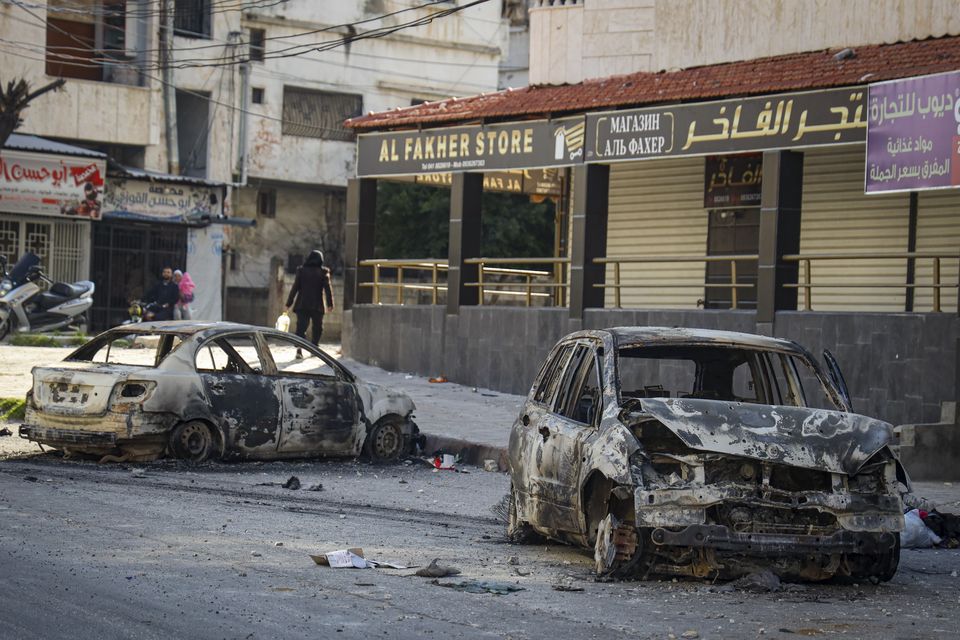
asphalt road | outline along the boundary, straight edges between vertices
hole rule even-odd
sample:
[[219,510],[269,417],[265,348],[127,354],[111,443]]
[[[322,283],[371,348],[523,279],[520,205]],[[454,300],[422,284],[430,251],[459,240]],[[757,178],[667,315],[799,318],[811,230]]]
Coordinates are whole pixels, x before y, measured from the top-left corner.
[[[503,528],[490,509],[508,490],[507,476],[470,468],[469,473],[435,472],[420,463],[374,466],[352,461],[214,464],[192,469],[170,461],[131,466],[64,461],[50,454],[0,461],[0,638],[339,638],[406,637],[463,638],[659,638],[678,637],[725,638],[829,636],[901,638],[956,637],[955,611],[960,601],[960,551],[905,551],[900,571],[892,583],[881,585],[807,585],[796,591],[761,594],[721,591],[699,582],[593,582],[590,555],[558,544],[514,545],[504,541]],[[437,585],[410,570],[329,568],[314,565],[309,555],[352,546],[362,547],[369,558],[421,566],[436,557],[463,570],[460,578],[506,582],[525,589],[508,595],[466,593]],[[296,474],[305,488],[293,491],[261,483],[278,483]],[[559,582],[584,591],[554,591]],[[319,482],[323,491],[305,490]]]

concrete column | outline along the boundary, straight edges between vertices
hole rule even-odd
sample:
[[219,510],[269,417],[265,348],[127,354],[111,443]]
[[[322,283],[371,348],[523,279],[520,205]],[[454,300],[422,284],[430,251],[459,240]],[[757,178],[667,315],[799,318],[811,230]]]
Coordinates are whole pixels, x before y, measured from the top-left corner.
[[464,260],[480,257],[481,245],[481,203],[483,187],[483,176],[479,173],[454,173],[452,177],[450,209],[447,291],[447,314],[458,314],[460,305],[477,305],[479,298],[479,287],[466,287],[465,283],[478,282],[478,265],[465,264]]
[[358,266],[360,262],[374,257],[374,240],[377,188],[377,179],[349,179],[347,192],[345,237],[343,309],[348,311],[355,304],[372,302],[372,290],[367,287],[359,287],[360,282],[370,282],[372,269]]
[[574,168],[571,187],[572,211],[572,237],[570,249],[571,266],[570,271],[570,318],[582,319],[585,308],[600,308],[604,306],[605,290],[592,285],[605,283],[605,265],[595,264],[593,259],[606,256],[609,189],[609,165],[585,165]]
[[798,262],[786,263],[782,261],[782,255],[799,253],[800,247],[801,210],[803,167],[803,153],[789,151],[768,151],[763,154],[763,173],[761,199],[757,293],[757,325],[770,325],[765,333],[770,333],[776,310],[793,310],[797,309],[798,289],[782,287],[786,283],[796,283],[799,270]]

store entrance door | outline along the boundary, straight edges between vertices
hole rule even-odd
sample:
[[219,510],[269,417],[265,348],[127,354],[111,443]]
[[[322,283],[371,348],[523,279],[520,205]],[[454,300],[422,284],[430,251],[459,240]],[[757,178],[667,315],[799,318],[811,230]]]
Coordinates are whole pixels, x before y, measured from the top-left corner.
[[187,227],[178,225],[125,222],[101,222],[93,224],[91,275],[96,287],[90,322],[93,330],[101,331],[121,323],[129,317],[127,312],[130,300],[139,299],[158,281],[163,266],[186,269]]
[[[759,250],[760,209],[756,207],[751,208],[710,210],[707,247],[709,256],[743,254],[757,254]],[[753,285],[749,287],[741,287],[737,289],[737,309],[756,309],[757,261],[738,261],[736,265],[737,277],[737,284]],[[730,287],[706,287],[705,298],[705,308],[716,309],[732,309],[732,293]],[[731,267],[729,261],[707,262],[706,282],[713,284],[729,284],[731,280]]]

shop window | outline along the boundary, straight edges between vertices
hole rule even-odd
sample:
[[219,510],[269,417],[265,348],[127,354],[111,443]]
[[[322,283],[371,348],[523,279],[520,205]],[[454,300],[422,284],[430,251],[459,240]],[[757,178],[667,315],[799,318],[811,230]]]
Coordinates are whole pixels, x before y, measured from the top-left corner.
[[174,13],[174,27],[176,35],[195,38],[210,38],[212,34],[211,21],[211,0],[175,0]]
[[257,214],[262,217],[269,218],[276,218],[276,206],[277,194],[275,189],[259,189],[257,193]]
[[344,120],[360,115],[362,111],[362,95],[318,91],[293,87],[284,87],[282,118],[282,135],[318,138],[331,140],[352,141],[355,133],[343,126]]
[[264,61],[265,49],[265,29],[251,28],[249,31],[249,61],[260,62]]
[[[707,254],[711,256],[742,254],[757,254],[759,249],[759,208],[745,208],[743,209],[726,209],[709,211]],[[756,309],[757,262],[744,260],[736,263],[737,284],[753,286],[737,288],[737,308]],[[732,308],[732,296],[730,287],[720,286],[709,286],[705,292],[705,308],[726,309]],[[713,285],[730,285],[732,275],[730,262],[725,261],[707,263],[706,274],[706,283]]]
[[252,90],[251,100],[253,104],[264,104],[264,89],[259,87],[253,87]]

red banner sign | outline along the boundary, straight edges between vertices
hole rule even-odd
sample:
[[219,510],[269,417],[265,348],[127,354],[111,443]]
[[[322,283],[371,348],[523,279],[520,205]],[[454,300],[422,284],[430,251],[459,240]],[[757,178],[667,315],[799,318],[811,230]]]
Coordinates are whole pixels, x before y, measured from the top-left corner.
[[21,152],[10,150],[0,150],[0,211],[7,213],[19,213],[64,216],[74,216],[99,220],[101,213],[100,195],[104,189],[105,160],[46,154]]

